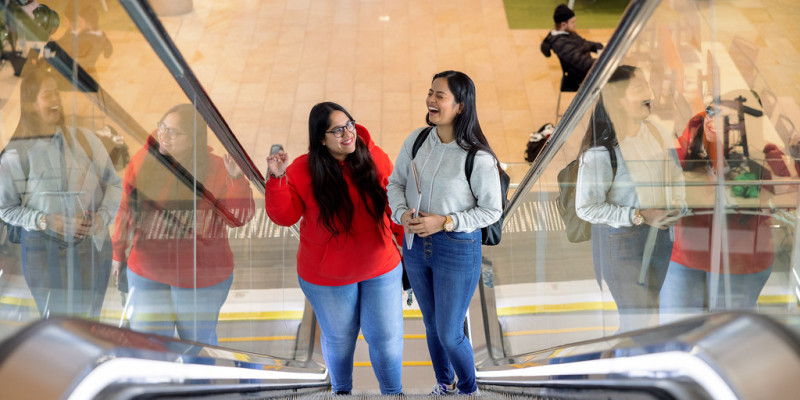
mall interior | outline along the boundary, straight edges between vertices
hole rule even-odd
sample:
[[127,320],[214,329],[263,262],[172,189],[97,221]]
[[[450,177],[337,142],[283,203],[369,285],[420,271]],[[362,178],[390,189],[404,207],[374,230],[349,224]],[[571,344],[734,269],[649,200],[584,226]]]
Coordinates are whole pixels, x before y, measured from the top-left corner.
[[[358,248],[354,234],[333,234],[321,244],[309,242],[325,221],[275,214],[281,193],[291,193],[294,207],[321,217],[321,207],[298,197],[298,193],[321,193],[291,182],[298,174],[273,174],[267,157],[278,153],[291,163],[313,150],[313,107],[331,101],[347,110],[347,124],[331,124],[321,137],[334,158],[327,138],[356,137],[396,166],[388,185],[426,168],[408,153],[409,142],[441,112],[430,108],[436,73],[460,70],[474,82],[474,108],[482,131],[510,182],[502,218],[502,240],[474,254],[477,284],[455,332],[467,339],[474,365],[457,382],[473,381],[482,397],[508,399],[790,399],[800,393],[800,26],[800,4],[793,0],[564,0],[575,14],[575,35],[603,45],[583,54],[595,60],[579,87],[567,88],[562,55],[545,56],[540,45],[554,29],[555,0],[0,0],[0,399],[325,399],[346,391],[352,398],[425,398],[453,394],[434,370],[435,318],[423,315],[424,291],[396,283],[385,295],[401,308],[402,357],[401,388],[386,393],[376,342],[367,343],[364,316],[350,361],[329,366],[330,349],[305,287],[309,246]],[[426,246],[466,233],[441,227],[428,239],[410,234]],[[341,157],[336,171],[355,172],[355,156]],[[357,270],[368,248],[345,255]],[[400,242],[391,242],[392,260],[409,250]],[[434,175],[436,180],[475,182],[464,177]],[[355,184],[338,172],[338,180],[356,194]],[[345,300],[328,301],[336,317]],[[311,268],[326,269],[326,253]],[[475,210],[487,206],[472,193]],[[436,131],[427,141],[446,142]]]

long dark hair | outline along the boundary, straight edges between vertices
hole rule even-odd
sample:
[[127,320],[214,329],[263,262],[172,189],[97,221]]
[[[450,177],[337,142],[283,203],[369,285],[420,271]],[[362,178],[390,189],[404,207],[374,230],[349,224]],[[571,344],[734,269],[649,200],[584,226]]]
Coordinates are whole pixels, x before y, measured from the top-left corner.
[[[330,122],[330,116],[335,111],[341,111],[352,121],[352,116],[341,106],[332,102],[325,102],[314,105],[309,116],[309,148],[308,161],[314,197],[319,205],[322,225],[333,235],[344,233],[351,232],[354,210],[354,205],[349,196],[349,191],[343,172],[344,170],[323,144]],[[367,145],[362,138],[358,135],[354,152],[346,156],[345,161],[350,170],[352,182],[356,187],[369,214],[383,227],[385,209],[388,201],[386,193],[378,180],[377,169]]]
[[611,152],[618,143],[617,134],[613,123],[606,109],[605,102],[611,99],[605,99],[606,93],[615,100],[627,89],[628,82],[632,79],[638,68],[628,65],[621,65],[614,71],[607,84],[615,84],[604,88],[590,118],[590,122],[580,148],[579,157],[591,148],[601,146],[605,147]]
[[[476,108],[476,91],[473,81],[465,74],[458,71],[449,70],[438,73],[433,76],[432,82],[439,78],[446,79],[449,89],[453,95],[457,103],[462,105],[462,109],[461,113],[457,114],[453,122],[453,130],[456,143],[463,149],[469,152],[474,149],[488,152],[497,160],[496,156],[483,133],[478,120]],[[426,122],[430,127],[434,125],[426,113]]]

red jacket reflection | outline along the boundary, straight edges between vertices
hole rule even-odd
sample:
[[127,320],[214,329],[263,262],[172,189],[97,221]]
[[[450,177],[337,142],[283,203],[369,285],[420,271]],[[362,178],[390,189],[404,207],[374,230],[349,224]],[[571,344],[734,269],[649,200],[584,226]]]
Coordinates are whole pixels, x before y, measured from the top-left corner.
[[[729,257],[730,274],[748,274],[760,272],[770,267],[774,259],[774,251],[769,216],[742,214],[732,210],[726,213],[727,252]],[[713,209],[708,209],[693,209],[694,213],[701,214],[683,217],[675,227],[675,239],[671,260],[687,267],[711,272],[713,224]],[[705,111],[693,116],[678,141],[679,145],[678,152],[679,158],[684,168],[697,160],[688,159],[689,149],[703,124]],[[717,153],[715,143],[704,136],[698,139],[698,144],[701,140],[706,151],[708,161],[716,165],[723,157]],[[723,258],[722,248],[718,254],[721,266]],[[719,273],[726,272],[720,267]]]
[[147,145],[135,154],[126,170],[123,182],[123,196],[113,235],[113,259],[119,261],[124,261],[127,248],[132,244],[126,265],[135,273],[146,278],[181,288],[208,287],[222,282],[232,274],[234,266],[233,254],[228,241],[227,228],[245,225],[254,215],[254,203],[249,182],[244,178],[233,179],[228,174],[222,158],[209,152],[205,176],[198,180],[198,186],[202,185],[208,195],[198,194],[195,198],[193,189],[179,181],[174,170],[163,166],[156,175],[150,170],[146,173],[141,173],[145,160],[156,161],[148,153],[157,146],[153,137],[149,137]]

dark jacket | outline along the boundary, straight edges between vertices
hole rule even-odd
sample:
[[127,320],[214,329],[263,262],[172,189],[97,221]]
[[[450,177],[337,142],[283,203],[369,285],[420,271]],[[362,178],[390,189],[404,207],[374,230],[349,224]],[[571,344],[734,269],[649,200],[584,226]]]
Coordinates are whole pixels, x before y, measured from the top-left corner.
[[561,91],[574,91],[578,89],[595,60],[590,54],[603,48],[603,44],[585,40],[579,34],[572,32],[565,32],[554,34],[552,30],[543,41],[539,48],[546,57],[551,57],[551,50],[555,53],[561,62],[562,70],[568,74],[563,85]]

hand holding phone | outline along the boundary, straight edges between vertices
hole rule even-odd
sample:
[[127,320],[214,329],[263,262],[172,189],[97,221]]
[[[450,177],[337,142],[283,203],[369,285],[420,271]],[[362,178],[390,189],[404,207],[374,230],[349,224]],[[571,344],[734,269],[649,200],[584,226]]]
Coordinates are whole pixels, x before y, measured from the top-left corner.
[[288,154],[284,152],[283,146],[279,144],[273,144],[270,150],[270,154],[267,158],[268,168],[269,172],[272,176],[279,177],[283,175],[288,165]]

